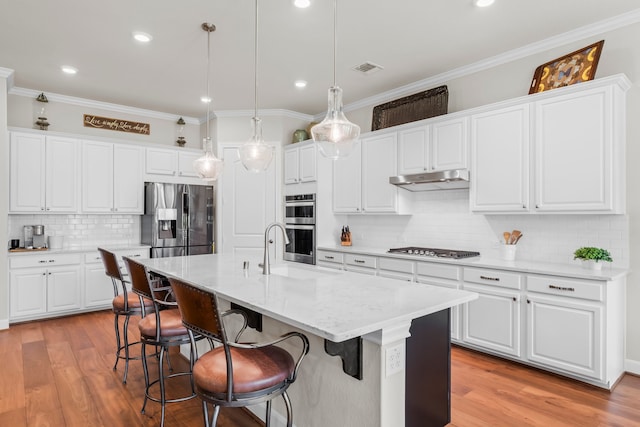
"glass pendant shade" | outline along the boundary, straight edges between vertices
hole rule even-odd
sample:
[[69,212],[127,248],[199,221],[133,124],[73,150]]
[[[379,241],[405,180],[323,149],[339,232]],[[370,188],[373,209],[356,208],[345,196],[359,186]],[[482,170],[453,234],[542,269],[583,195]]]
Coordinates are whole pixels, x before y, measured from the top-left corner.
[[205,137],[203,140],[203,147],[205,152],[203,156],[195,160],[193,164],[195,171],[200,178],[207,181],[215,181],[222,172],[223,166],[223,162],[213,154],[212,142],[210,137]]
[[264,171],[269,167],[273,156],[273,147],[265,143],[262,136],[262,128],[261,119],[253,116],[252,120],[253,134],[249,140],[238,149],[241,162],[247,171],[256,173]]
[[360,136],[360,127],[347,119],[343,112],[342,93],[342,89],[336,86],[329,88],[328,97],[328,109],[326,117],[318,124],[311,128],[312,138],[317,143],[321,154],[330,159],[336,159],[347,156],[352,152],[355,140]]

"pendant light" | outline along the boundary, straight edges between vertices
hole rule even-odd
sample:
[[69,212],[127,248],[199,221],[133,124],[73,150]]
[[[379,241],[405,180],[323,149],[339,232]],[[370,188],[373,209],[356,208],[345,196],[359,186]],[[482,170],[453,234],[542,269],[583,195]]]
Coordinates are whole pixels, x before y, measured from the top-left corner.
[[333,85],[328,92],[328,110],[326,115],[322,122],[312,127],[311,130],[313,140],[318,143],[320,152],[326,157],[334,160],[340,158],[348,156],[353,149],[354,141],[360,136],[360,130],[359,126],[349,121],[344,114],[343,110],[342,91],[336,84],[337,22],[337,0],[334,0],[334,36],[333,59]]
[[196,172],[199,177],[207,181],[215,181],[222,172],[223,162],[214,155],[213,150],[213,144],[210,135],[210,109],[211,105],[210,88],[210,34],[216,29],[215,25],[204,22],[201,27],[207,34],[207,95],[206,99],[207,105],[206,128],[206,136],[203,140],[203,145],[204,155],[194,161],[193,165]]
[[264,142],[262,134],[262,125],[261,120],[258,116],[258,80],[257,82],[258,68],[258,0],[255,0],[255,4],[254,65],[254,115],[252,119],[252,135],[248,141],[240,147],[238,151],[241,162],[248,172],[258,173],[266,170],[270,165],[273,155],[274,148]]

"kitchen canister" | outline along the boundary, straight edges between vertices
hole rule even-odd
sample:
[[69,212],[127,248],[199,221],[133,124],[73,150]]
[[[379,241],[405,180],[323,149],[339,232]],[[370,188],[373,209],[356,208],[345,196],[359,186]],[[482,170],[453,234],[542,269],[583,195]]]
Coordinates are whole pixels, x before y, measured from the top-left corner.
[[62,249],[64,242],[64,236],[48,236],[48,248],[51,249]]
[[517,246],[514,244],[501,244],[499,249],[500,251],[500,257],[502,260],[509,261],[514,261],[516,257],[516,252]]

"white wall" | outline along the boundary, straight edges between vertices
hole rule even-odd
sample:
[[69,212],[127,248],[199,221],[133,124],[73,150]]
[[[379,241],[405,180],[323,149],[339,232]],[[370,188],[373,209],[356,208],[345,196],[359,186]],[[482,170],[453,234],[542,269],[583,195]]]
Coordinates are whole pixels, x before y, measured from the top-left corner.
[[[640,170],[637,165],[640,155],[640,65],[640,52],[635,41],[640,39],[640,24],[634,24],[620,29],[553,49],[470,75],[445,82],[449,91],[449,113],[512,98],[526,95],[535,69],[538,65],[602,39],[605,43],[596,74],[597,78],[623,73],[632,81],[632,87],[627,93],[627,215],[573,215],[527,216],[505,215],[495,216],[470,214],[467,205],[468,191],[462,190],[436,194],[423,193],[417,197],[417,214],[410,217],[366,217],[350,216],[340,221],[350,225],[355,244],[389,247],[411,244],[479,250],[483,253],[492,254],[503,230],[518,228],[525,234],[518,246],[519,257],[552,262],[570,262],[573,249],[583,245],[597,245],[611,250],[615,266],[631,268],[627,284],[627,364],[632,366],[635,372],[640,372],[640,295],[640,195],[633,184],[640,181]],[[364,131],[371,128],[372,105],[346,113],[349,119],[359,124]]]

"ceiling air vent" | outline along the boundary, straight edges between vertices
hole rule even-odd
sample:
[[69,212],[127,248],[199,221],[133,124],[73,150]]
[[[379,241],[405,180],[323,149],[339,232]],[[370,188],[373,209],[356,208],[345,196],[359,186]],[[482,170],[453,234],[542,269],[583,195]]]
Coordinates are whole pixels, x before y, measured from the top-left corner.
[[371,62],[366,62],[364,63],[354,67],[353,70],[366,74],[372,74],[383,69],[383,67],[379,65],[375,64]]

